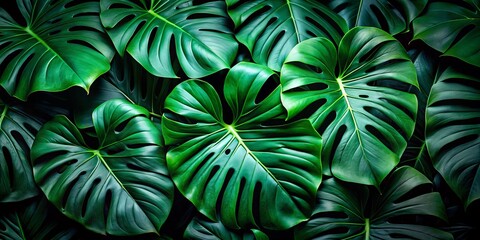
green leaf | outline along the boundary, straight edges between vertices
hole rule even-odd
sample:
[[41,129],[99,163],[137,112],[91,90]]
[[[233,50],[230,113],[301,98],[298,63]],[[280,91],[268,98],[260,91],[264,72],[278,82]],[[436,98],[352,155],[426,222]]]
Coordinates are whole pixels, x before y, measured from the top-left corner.
[[110,71],[95,82],[92,86],[90,93],[86,95],[82,92],[77,94],[73,103],[75,111],[75,122],[78,127],[83,128],[92,127],[93,125],[91,113],[95,108],[104,102],[115,98],[125,99],[134,104],[144,107],[149,111],[151,116],[159,120],[163,112],[163,105],[166,97],[178,82],[178,79],[172,79],[160,78],[152,75],[129,56],[124,56],[123,58],[117,57],[113,59]]
[[434,2],[430,4],[424,14],[413,21],[414,39],[419,39],[423,41],[431,47],[444,54],[442,56],[450,56],[458,58],[470,64],[480,67],[480,45],[477,43],[480,42],[480,5],[465,5],[459,1],[454,3],[444,2]]
[[166,144],[170,146],[167,156],[167,164],[171,175],[178,189],[205,215],[215,221],[219,218],[227,227],[236,229],[243,228],[287,229],[308,218],[312,209],[316,192],[321,180],[321,164],[320,160],[321,138],[312,127],[309,121],[304,120],[288,124],[276,125],[277,119],[284,119],[284,111],[280,103],[280,87],[276,87],[265,99],[258,101],[259,93],[269,79],[274,76],[274,72],[264,66],[248,63],[240,63],[231,69],[226,78],[224,88],[225,99],[233,114],[233,123],[227,124],[223,119],[223,112],[220,97],[211,85],[201,80],[189,80],[178,85],[166,99],[165,107],[168,112],[163,114],[162,125]]
[[0,78],[0,84],[10,94],[24,101],[31,93],[39,91],[58,92],[74,86],[79,86],[88,91],[90,86],[98,76],[108,71],[110,67],[109,62],[115,53],[103,31],[99,18],[99,3],[91,2],[77,3],[71,0],[54,1],[50,0],[17,0],[18,7],[26,25],[17,22],[14,18],[19,16],[12,16],[0,7],[0,67],[2,71]]
[[431,180],[432,180],[436,174],[436,170],[434,168],[428,152],[425,141],[425,113],[427,105],[427,100],[430,93],[430,90],[434,82],[436,73],[438,68],[438,55],[426,50],[413,49],[408,52],[415,66],[418,78],[419,88],[411,88],[410,91],[416,95],[418,100],[418,110],[414,133],[407,143],[407,147],[401,158],[401,164],[407,164],[414,167]]
[[43,197],[37,197],[27,201],[16,207],[0,208],[2,213],[0,216],[0,239],[7,240],[31,239],[40,240],[66,240],[73,239],[76,235],[79,229],[73,225],[73,222],[71,222],[62,215]]
[[17,202],[35,196],[39,192],[34,181],[30,161],[30,149],[36,134],[42,124],[42,120],[36,116],[32,114],[25,108],[17,104],[5,104],[0,99],[0,202]]
[[413,133],[417,108],[417,100],[414,94],[407,92],[409,87],[417,87],[417,82],[414,66],[400,43],[387,33],[379,29],[370,27],[356,27],[348,32],[340,42],[338,51],[327,38],[312,38],[297,45],[290,53],[281,71],[282,95],[282,102],[288,111],[288,119],[294,118],[301,113],[309,118],[324,140],[324,148],[322,152],[322,162],[325,174],[332,174],[336,177],[345,181],[378,186],[399,161],[399,157],[405,149],[407,140]]
[[234,22],[236,27],[236,36],[239,42],[243,43],[250,51],[255,62],[267,66],[276,71],[280,71],[281,66],[291,49],[297,44],[302,41],[312,37],[327,37],[337,44],[347,30],[346,22],[320,2],[312,0],[293,0],[273,1],[251,0],[247,1],[231,0],[227,0],[228,11]]
[[209,239],[214,240],[218,239],[227,240],[241,240],[268,239],[266,235],[261,232],[257,230],[255,232],[251,230],[249,231],[236,231],[228,229],[220,222],[213,222],[203,218],[195,217],[190,223],[187,227],[184,234],[184,239],[192,239],[205,240]]
[[[431,187],[431,182],[418,171],[410,167],[401,167],[392,173],[382,186],[382,195],[375,191],[371,192],[367,186],[358,185],[342,182],[333,178],[324,181],[318,192],[316,209],[314,215],[305,223],[296,228],[295,235],[297,239],[417,239],[454,239],[450,234],[434,227],[417,224],[411,216],[418,216],[427,215],[446,220],[446,212],[440,194],[435,192],[425,191],[425,185]],[[403,223],[398,219],[408,219],[408,223]]]
[[225,2],[212,0],[199,3],[186,0],[167,0],[163,1],[157,0],[135,2],[124,0],[101,0],[101,16],[102,22],[120,55],[124,55],[125,50],[129,53],[146,69],[151,73],[157,76],[173,78],[177,76],[175,66],[177,60],[186,75],[193,78],[203,77],[229,67],[235,58],[238,46],[229,27],[229,21],[226,9]]
[[98,137],[98,149],[87,146],[84,138],[76,126],[63,116],[59,116],[44,125],[39,132],[33,145],[31,154],[33,163],[35,180],[52,203],[66,215],[83,224],[86,228],[99,233],[113,235],[134,235],[158,231],[168,215],[172,204],[173,185],[168,175],[164,160],[164,153],[161,144],[161,133],[148,118],[148,110],[129,103],[124,100],[111,100],[99,106],[93,113],[93,120],[96,133]]
[[409,30],[409,24],[420,14],[427,4],[429,0],[411,0],[407,1],[401,0],[363,0],[359,1],[339,0],[329,0],[325,2],[332,10],[344,18],[350,28],[357,26],[370,26],[380,28],[392,34],[398,34]]
[[480,94],[480,79],[478,75],[479,68],[472,69],[464,67],[449,67],[442,72],[438,73],[436,82],[433,86],[429,97],[426,115],[426,141],[429,153],[430,153],[435,167],[455,193],[460,197],[466,208],[475,201],[480,200]]

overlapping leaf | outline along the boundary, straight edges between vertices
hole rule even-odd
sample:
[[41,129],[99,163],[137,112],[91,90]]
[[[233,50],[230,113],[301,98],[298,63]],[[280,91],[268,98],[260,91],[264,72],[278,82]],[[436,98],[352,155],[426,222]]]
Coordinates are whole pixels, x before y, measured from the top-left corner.
[[286,57],[292,48],[297,44],[302,41],[312,37],[324,37],[328,38],[337,44],[347,29],[345,22],[342,18],[334,13],[324,5],[318,1],[312,0],[293,0],[271,1],[252,0],[246,1],[232,0],[228,0],[227,4],[229,8],[228,11],[234,22],[236,27],[236,36],[239,41],[248,47],[255,62],[267,66],[276,71],[279,71]]
[[179,64],[187,76],[194,78],[203,77],[229,67],[235,58],[238,46],[228,25],[228,17],[224,1],[211,0],[199,2],[188,0],[151,0],[134,2],[126,0],[101,0],[101,16],[102,22],[121,56],[127,50],[143,67],[156,76],[167,77],[177,77],[175,65]]
[[320,155],[321,139],[307,120],[277,126],[272,120],[284,118],[284,111],[280,103],[280,88],[278,87],[263,100],[259,99],[259,93],[268,80],[275,73],[266,67],[250,63],[241,63],[231,69],[226,78],[224,89],[225,99],[233,114],[233,123],[227,124],[223,119],[223,111],[220,98],[214,88],[206,82],[198,80],[189,80],[178,85],[166,99],[165,107],[169,112],[162,118],[162,127],[166,144],[170,146],[167,156],[167,164],[171,175],[178,189],[204,214],[213,220],[219,219],[229,228],[254,228],[287,229],[308,218],[311,212],[316,190],[321,182],[321,172]]
[[32,175],[32,168],[30,162],[30,149],[35,137],[35,135],[42,125],[42,121],[37,117],[28,113],[24,108],[17,106],[13,106],[3,103],[0,99],[0,202],[17,202],[37,195],[38,191]]
[[298,44],[289,55],[281,71],[282,95],[282,102],[288,111],[288,118],[292,118],[302,113],[308,117],[324,139],[324,148],[322,154],[322,159],[325,172],[346,181],[378,186],[399,161],[399,157],[405,149],[407,140],[413,133],[417,108],[417,100],[414,94],[406,92],[410,86],[417,86],[415,69],[404,49],[392,36],[382,30],[370,27],[356,27],[348,32],[341,41],[337,52],[333,43],[324,38],[313,38]]
[[[77,85],[87,90],[97,77],[108,71],[110,59],[113,58],[114,51],[110,44],[99,20],[99,4],[94,2],[86,2],[80,3],[70,0],[55,1],[51,0],[17,0],[17,4],[22,16],[12,16],[0,7],[0,67],[1,71],[0,84],[9,94],[25,101],[30,93],[40,91],[58,92]],[[22,25],[13,18],[23,17],[27,25]]]
[[184,239],[192,239],[205,240],[210,239],[214,240],[218,239],[227,240],[256,240],[267,240],[269,239],[265,234],[260,231],[256,230],[244,231],[236,231],[228,229],[220,222],[213,222],[203,218],[195,217],[190,223],[187,227],[184,234]]
[[426,115],[426,140],[427,146],[435,167],[443,177],[451,188],[462,200],[466,209],[472,202],[480,200],[480,79],[478,76],[478,68],[473,69],[467,68],[449,67],[438,74],[436,82],[433,86],[429,97]]
[[462,1],[454,2],[434,2],[429,5],[425,13],[413,22],[414,35],[414,39],[419,39],[423,41],[431,47],[441,52],[445,56],[450,56],[458,58],[470,64],[480,67],[480,45],[477,43],[480,42],[480,4],[474,4],[473,0],[471,5],[466,4]]
[[414,222],[403,223],[400,219],[416,219],[410,217],[424,215],[431,216],[441,219],[446,220],[445,208],[439,193],[425,191],[425,185],[431,185],[430,181],[419,172],[411,167],[401,167],[395,171],[383,185],[381,194],[375,191],[369,191],[369,187],[350,184],[331,178],[323,182],[317,196],[317,204],[314,215],[305,223],[296,228],[295,237],[299,239],[428,239],[453,239],[450,234],[439,229]]
[[114,235],[134,235],[151,232],[156,233],[166,219],[172,205],[173,185],[167,173],[160,132],[148,118],[148,110],[129,103],[125,100],[110,100],[99,106],[93,113],[93,120],[96,133],[98,137],[98,148],[87,146],[84,138],[76,126],[63,116],[58,116],[43,126],[36,137],[31,153],[36,181],[50,201],[65,214],[79,222],[89,229],[98,233]]
[[356,26],[370,26],[380,28],[392,34],[397,34],[408,30],[410,22],[420,14],[427,4],[428,0],[411,0],[407,1],[401,0],[364,0],[360,1],[338,0],[328,0],[326,4],[335,12],[344,18],[347,22],[349,27],[352,28]]

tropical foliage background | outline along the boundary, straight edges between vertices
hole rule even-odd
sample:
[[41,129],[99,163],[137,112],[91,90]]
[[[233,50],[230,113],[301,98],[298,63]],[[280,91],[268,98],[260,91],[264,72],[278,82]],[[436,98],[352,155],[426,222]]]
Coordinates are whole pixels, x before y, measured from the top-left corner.
[[0,239],[378,239],[473,239],[479,235],[480,185],[480,0],[367,0],[357,1],[335,0],[225,0],[88,0],[9,0],[0,2]]

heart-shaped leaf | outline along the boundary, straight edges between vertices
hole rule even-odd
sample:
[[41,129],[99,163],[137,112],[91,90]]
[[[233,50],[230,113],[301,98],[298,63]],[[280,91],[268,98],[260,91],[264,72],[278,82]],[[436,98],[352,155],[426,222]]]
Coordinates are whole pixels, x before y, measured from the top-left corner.
[[77,85],[87,91],[96,78],[110,69],[109,63],[114,54],[113,50],[99,20],[99,5],[95,2],[76,2],[72,0],[55,1],[51,0],[17,0],[18,8],[26,24],[25,26],[13,19],[20,16],[12,16],[0,7],[0,68],[2,72],[0,76],[0,85],[6,89],[9,94],[24,100],[33,92],[41,91],[58,92]]
[[25,240],[29,239],[50,240],[63,240],[74,239],[79,229],[70,221],[61,214],[42,196],[30,199],[15,206],[0,206],[1,215],[0,216],[0,239],[7,240]]
[[[368,187],[342,182],[333,178],[324,181],[318,192],[315,213],[308,221],[295,229],[295,238],[300,239],[431,239],[454,239],[450,234],[434,227],[418,224],[412,216],[419,216],[423,215],[432,216],[436,218],[446,220],[445,208],[439,193],[424,190],[427,185],[431,188],[431,182],[419,172],[411,167],[405,166],[396,170],[382,186],[382,195],[376,191],[370,191]],[[401,220],[410,219],[405,223]]]
[[370,26],[380,28],[392,34],[397,34],[408,30],[410,23],[420,14],[427,4],[429,0],[411,0],[407,1],[401,0],[364,0],[360,1],[338,0],[327,0],[326,3],[332,10],[344,18],[347,22],[349,27],[352,28],[356,26]]
[[232,0],[227,0],[228,11],[234,22],[236,27],[236,38],[249,49],[255,62],[267,66],[276,71],[279,71],[286,57],[292,48],[297,44],[302,41],[312,37],[325,37],[337,43],[348,29],[344,20],[318,1],[312,0],[291,0],[273,1],[251,0],[246,1]]
[[50,201],[65,214],[81,223],[89,229],[98,233],[114,235],[133,235],[158,231],[168,215],[172,204],[173,185],[167,173],[160,132],[148,118],[148,111],[142,107],[131,104],[126,101],[117,99],[106,102],[95,109],[92,116],[98,142],[98,148],[89,147],[78,128],[64,116],[59,116],[44,125],[39,132],[33,144],[31,153],[34,169],[35,180]]
[[419,39],[423,41],[431,47],[441,52],[445,56],[450,56],[458,58],[470,64],[480,67],[480,37],[480,5],[476,4],[467,5],[462,1],[457,1],[453,2],[432,2],[427,8],[424,14],[413,21],[414,39]]
[[171,175],[178,189],[204,214],[215,221],[219,218],[228,228],[255,228],[284,229],[289,228],[306,219],[311,213],[316,192],[321,180],[321,166],[320,159],[321,139],[308,121],[304,120],[288,124],[276,125],[276,120],[284,118],[284,111],[280,103],[280,87],[276,87],[274,91],[262,100],[258,99],[260,91],[274,74],[269,68],[251,63],[240,63],[231,69],[226,78],[224,88],[225,99],[233,114],[233,123],[227,124],[223,119],[223,111],[220,97],[211,85],[201,80],[189,80],[177,85],[165,101],[165,108],[169,111],[162,119],[162,127],[166,144],[170,146],[167,156],[167,164]]
[[338,50],[327,38],[312,38],[297,45],[288,56],[281,72],[282,94],[282,102],[288,111],[288,118],[292,118],[303,112],[309,118],[324,140],[322,158],[325,174],[332,174],[342,180],[359,183],[378,186],[399,161],[399,157],[405,149],[407,140],[413,133],[417,108],[417,100],[414,94],[408,92],[409,87],[417,85],[415,69],[409,57],[400,43],[387,33],[379,29],[370,27],[356,27],[348,32],[340,42]]
[[426,143],[434,165],[437,170],[443,177],[451,188],[462,200],[466,209],[471,203],[480,199],[480,85],[480,79],[478,75],[479,68],[472,69],[467,67],[449,67],[442,72],[438,73],[436,82],[433,86],[429,97],[426,115]]
[[38,194],[38,190],[34,181],[30,161],[30,150],[36,134],[42,125],[41,119],[30,113],[24,107],[2,103],[0,99],[0,202],[17,202],[34,196]]
[[199,2],[187,0],[151,0],[139,2],[124,0],[101,0],[101,19],[118,52],[123,56],[126,49],[141,65],[151,73],[157,76],[173,78],[177,76],[175,66],[177,60],[187,76],[194,78],[206,76],[223,69],[229,68],[235,57],[238,46],[229,27],[229,21],[224,1],[212,0]]

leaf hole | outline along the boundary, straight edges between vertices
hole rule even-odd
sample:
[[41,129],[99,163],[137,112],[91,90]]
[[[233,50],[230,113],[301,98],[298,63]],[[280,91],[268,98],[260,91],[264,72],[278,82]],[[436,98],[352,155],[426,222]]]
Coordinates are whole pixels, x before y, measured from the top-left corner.
[[99,13],[97,12],[79,12],[81,13],[77,13],[73,15],[73,18],[82,17],[98,17],[99,15]]
[[261,209],[260,208],[262,188],[262,183],[260,182],[256,182],[255,184],[253,196],[252,205],[252,212],[254,220],[255,221],[259,221],[260,217],[260,213]]
[[[306,84],[305,87],[309,90],[317,91],[321,91],[327,89],[328,87],[328,85],[324,83],[316,82],[314,83]],[[323,71],[319,70],[320,72],[318,73],[320,73]]]
[[101,179],[99,178],[94,179],[94,180],[89,188],[87,193],[85,197],[82,205],[82,209],[81,214],[82,218],[84,218],[87,210],[88,204],[90,201],[91,194],[93,193],[96,187],[101,181]]
[[386,31],[390,31],[389,30],[388,22],[386,18],[382,13],[381,11],[376,5],[372,4],[369,7],[376,17],[376,19],[378,23],[380,26],[380,28]]
[[10,132],[13,137],[25,154],[25,155],[29,156],[30,152],[30,147],[27,143],[24,138],[18,131],[14,130],[13,130]]
[[58,174],[62,174],[68,167],[78,162],[78,160],[77,159],[74,159],[70,160],[58,167],[56,171]]
[[192,175],[193,176],[197,176],[199,172],[204,166],[215,154],[214,152],[210,152],[200,163],[197,167],[196,166]]
[[86,41],[82,40],[74,39],[76,40],[68,40],[67,43],[71,44],[75,44],[79,45],[92,49],[96,49],[93,45]]
[[76,178],[68,184],[68,186],[65,191],[64,195],[63,195],[61,203],[62,209],[65,209],[66,205],[67,205],[68,199],[72,190],[83,175],[84,176],[87,172],[85,171],[81,171]]
[[55,18],[48,21],[48,22],[53,25],[58,23],[63,19],[61,18]]
[[469,134],[471,135],[464,136],[457,139],[446,144],[440,148],[438,155],[440,156],[444,156],[445,154],[446,153],[450,151],[456,147],[473,141],[477,139],[480,136],[477,134]]
[[107,155],[115,155],[124,151],[125,149],[118,147],[114,147],[110,146],[110,147],[104,149],[104,151],[105,151]]
[[376,138],[378,139],[380,143],[381,143],[390,149],[390,151],[395,152],[396,152],[395,149],[392,149],[396,146],[392,146],[393,144],[377,129],[371,125],[367,125],[366,124],[365,129]]
[[210,18],[215,17],[215,15],[206,13],[193,13],[195,14],[188,15],[186,19],[189,20],[197,20],[206,18]]
[[368,98],[369,96],[368,95],[360,94],[359,97],[362,98]]
[[231,151],[230,149],[226,149],[225,152],[226,155],[228,155],[232,152]]
[[68,151],[66,150],[59,150],[57,151],[53,151],[46,154],[42,155],[35,160],[35,164],[37,165],[41,165],[58,157],[64,155],[68,153]]
[[[395,67],[397,64],[405,62],[407,60],[399,59],[391,59],[378,64],[377,64],[365,70],[365,73],[371,73],[377,70],[381,70],[387,68]],[[389,80],[392,81],[396,81],[394,80]],[[371,60],[370,58],[369,61]]]
[[[473,89],[479,90],[480,88],[480,81],[476,80],[472,80],[463,78],[450,78],[443,81],[444,83],[448,83],[456,85],[461,85],[472,88]],[[463,70],[462,72],[464,72]],[[475,72],[474,74],[476,74]]]
[[[123,26],[128,23],[132,21],[135,17],[135,15],[133,14],[129,14],[131,15],[128,15],[124,17],[114,25],[119,27]],[[143,22],[139,24],[143,26],[142,23],[145,23]],[[135,33],[139,31],[137,30],[136,30]],[[132,36],[134,36],[133,34]],[[138,27],[137,28],[138,30]]]
[[410,111],[406,108],[398,103],[385,98],[379,98],[379,99],[387,102],[391,105],[392,105],[400,110],[406,114],[409,118],[413,120],[415,117],[414,118],[415,113]]
[[57,29],[57,30],[52,31],[47,34],[50,36],[52,36],[57,34],[61,32],[62,30],[61,29]]
[[[317,8],[313,8],[313,11],[320,17],[318,18],[323,20],[322,23],[333,23],[335,24],[330,24],[329,28],[330,27],[334,28],[337,36],[333,36],[330,31],[325,30],[323,31],[328,34],[325,34],[330,37],[331,38],[329,39],[334,41],[334,43],[340,41],[336,39],[340,39],[344,34],[344,32],[340,26],[340,24],[336,24],[336,19],[331,18],[329,15],[325,14],[322,10]],[[323,27],[321,23],[316,23],[319,24],[320,24],[321,28],[319,29],[325,29],[327,28]]]
[[[430,105],[430,107],[446,106],[455,107],[455,108],[459,107],[471,109],[473,111],[478,111],[480,104],[480,100],[457,99],[456,99],[447,99],[443,100],[437,101]],[[472,118],[473,121],[477,118]],[[458,96],[457,96],[455,97],[460,97]]]
[[[216,165],[214,165],[207,178],[206,183],[202,192],[203,194],[206,191],[207,187],[213,178],[216,174],[220,168],[220,166]],[[199,169],[198,167],[197,169]],[[197,170],[196,172],[198,172]]]
[[[265,5],[265,6],[261,8],[246,18],[241,27],[248,26],[251,24],[257,24],[254,22],[258,22],[260,20],[258,19],[263,19],[262,15],[263,15],[267,12],[273,8],[269,5]],[[234,9],[235,5],[234,6],[233,5],[231,9]],[[239,1],[239,5],[241,2],[243,1]]]
[[337,115],[335,111],[331,111],[327,116],[325,119],[317,129],[318,133],[323,134],[327,127],[331,125],[335,119]]
[[151,170],[146,170],[146,169],[139,166],[131,163],[128,163],[126,164],[127,168],[128,168],[132,170],[143,172],[148,172]]
[[255,104],[259,104],[260,103],[273,93],[275,90],[279,85],[279,81],[273,76],[272,76],[267,79],[267,80],[261,87],[255,99]]
[[148,38],[148,43],[147,48],[150,50],[151,49],[157,34],[158,28],[159,27],[154,27],[151,31],[151,32]]
[[346,10],[349,5],[349,4],[348,0],[347,2],[343,2],[340,4],[334,7],[333,10],[334,12],[339,13],[343,11],[344,10]]
[[109,6],[108,9],[122,9],[126,8],[127,9],[131,9],[132,7],[127,4],[120,3],[116,2],[118,3],[114,3]]
[[24,128],[33,136],[36,136],[38,132],[38,130],[34,127],[28,123],[23,123]]
[[127,146],[127,148],[131,149],[135,149],[142,148],[150,146],[156,146],[155,144],[151,143],[137,143],[133,144],[129,144],[125,145]]
[[13,187],[15,171],[14,170],[13,164],[13,160],[9,150],[8,151],[7,147],[3,146],[2,148],[2,152],[7,166],[7,171],[9,179],[10,186],[10,190]]
[[[317,34],[313,33],[314,37],[317,37],[323,35],[330,40],[332,40],[334,39],[332,35],[329,32],[323,25],[316,21],[312,18],[308,16],[305,19],[306,21],[315,26],[315,30],[320,31]],[[331,19],[323,14],[320,15],[327,17],[327,19]],[[324,23],[325,24],[327,21],[324,22]],[[324,18],[322,18],[323,21]],[[332,21],[333,23],[333,20]]]
[[340,142],[344,135],[347,129],[348,128],[344,125],[341,125],[338,129],[333,142],[332,147],[329,158],[328,159],[330,163],[330,167],[331,165],[331,161],[332,161],[334,157]]
[[1,43],[0,44],[0,49],[2,49],[7,48],[5,47],[9,45],[13,42],[11,41],[6,41]]
[[327,101],[325,98],[320,98],[311,103],[298,115],[294,118],[291,120],[299,120],[303,118],[309,118],[315,114]]
[[108,221],[109,211],[111,206],[112,196],[112,192],[109,188],[106,192],[105,198],[105,202],[103,210],[103,214],[105,223],[109,222]]
[[376,54],[380,48],[384,47],[384,45],[382,44],[378,44],[369,50],[359,58],[359,63],[362,63],[367,62],[373,59],[373,58]]
[[426,183],[414,187],[409,190],[408,191],[407,193],[403,194],[398,198],[394,200],[393,204],[398,204],[414,198],[424,194],[432,192],[433,190],[432,184],[428,183]]
[[313,38],[317,36],[312,32],[313,31],[307,30],[306,33],[309,37],[309,38]]
[[125,129],[128,124],[134,117],[132,117],[123,121],[114,128],[115,135],[116,134],[118,134],[125,130]]
[[244,177],[242,177],[240,181],[239,191],[236,203],[236,209],[235,207],[236,216],[239,216],[239,212],[241,207],[242,200],[242,196],[245,188],[246,182],[246,178]]

